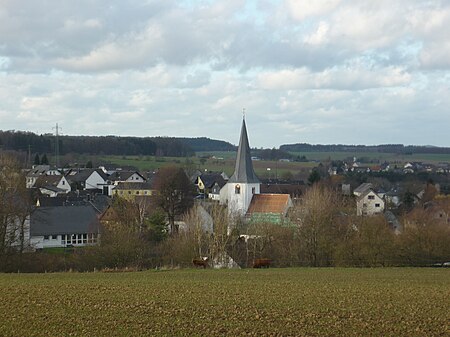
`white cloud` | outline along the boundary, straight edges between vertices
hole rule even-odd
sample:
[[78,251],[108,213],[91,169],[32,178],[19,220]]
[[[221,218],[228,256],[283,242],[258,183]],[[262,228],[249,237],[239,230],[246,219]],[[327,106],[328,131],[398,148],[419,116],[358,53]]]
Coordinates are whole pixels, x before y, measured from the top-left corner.
[[321,72],[314,73],[305,68],[295,69],[287,69],[278,71],[264,72],[258,76],[257,85],[264,89],[269,90],[309,89],[328,89],[357,90],[380,87],[389,87],[409,84],[411,76],[401,68],[388,67],[386,68],[369,70],[362,68],[341,68],[327,69]]
[[287,0],[286,5],[292,17],[297,20],[303,20],[309,17],[313,16],[322,15],[331,11],[337,7],[342,0],[313,0],[315,1],[307,0]]
[[[16,0],[0,4],[0,120],[2,129],[25,129],[37,132],[50,132],[56,121],[63,125],[65,134],[94,134],[207,136],[237,142],[242,108],[246,107],[251,143],[255,146],[275,146],[281,143],[301,141],[323,143],[349,142],[354,143],[408,142],[446,144],[447,136],[450,72],[450,5],[443,1],[413,0],[390,1],[386,0],[245,1],[118,1],[94,0],[39,2]],[[193,121],[205,121],[207,127]]]

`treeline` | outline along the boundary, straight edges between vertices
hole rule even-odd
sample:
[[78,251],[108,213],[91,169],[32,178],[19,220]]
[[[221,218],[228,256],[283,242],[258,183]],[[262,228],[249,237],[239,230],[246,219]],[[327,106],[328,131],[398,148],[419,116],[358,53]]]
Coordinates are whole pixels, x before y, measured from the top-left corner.
[[322,145],[319,144],[315,145],[304,143],[299,143],[295,144],[286,144],[280,146],[280,150],[291,152],[378,152],[382,153],[415,154],[421,153],[440,154],[450,154],[450,148],[448,147],[415,146],[411,145],[405,146],[401,144],[390,144],[369,146],[363,145],[344,145],[340,144]]
[[271,149],[252,149],[252,154],[263,160],[275,160],[286,159],[290,159],[294,158],[294,156],[287,152],[283,150],[273,148]]
[[[120,136],[59,136],[59,151],[61,155],[72,153],[98,155],[150,155],[180,157],[194,155],[194,152],[203,151],[236,151],[236,146],[224,141],[211,139],[206,137],[194,138],[160,137],[121,137]],[[55,141],[56,137],[52,134],[48,134],[38,135],[32,132],[12,131],[0,131],[0,149],[18,151],[27,151],[30,149],[32,153],[51,153],[55,151]]]
[[[180,139],[167,137],[129,137],[107,136],[59,136],[59,153],[62,155],[70,153],[97,155],[151,155],[180,157],[193,155],[195,153],[190,146],[183,143]],[[55,136],[51,134],[38,135],[31,132],[11,131],[0,131],[0,146],[3,150],[24,151],[30,150],[33,153],[53,153],[55,150]]]
[[204,137],[200,137],[196,138],[176,138],[184,144],[189,147],[195,152],[208,151],[236,151],[237,147],[236,146],[224,141],[212,139]]

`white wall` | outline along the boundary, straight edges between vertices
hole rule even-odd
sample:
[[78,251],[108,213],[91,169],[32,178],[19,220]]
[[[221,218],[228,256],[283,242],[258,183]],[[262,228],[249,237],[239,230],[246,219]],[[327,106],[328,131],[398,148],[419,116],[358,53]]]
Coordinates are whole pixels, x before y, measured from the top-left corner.
[[86,180],[85,185],[85,189],[89,190],[90,189],[102,189],[104,184],[105,184],[105,180],[101,177],[99,173],[95,171],[93,171],[93,172]]
[[[241,216],[245,215],[247,211],[254,194],[260,194],[260,183],[253,183],[249,184],[245,183],[228,183],[228,213],[236,215]],[[236,195],[235,190],[237,185],[241,186],[240,187],[240,193]],[[251,192],[254,187],[255,192],[253,193]]]
[[[362,198],[357,201],[357,215],[361,216],[362,215],[368,215],[368,216],[382,213],[384,212],[385,204],[384,200],[379,197],[375,192],[371,191]],[[377,208],[376,205],[380,205]]]

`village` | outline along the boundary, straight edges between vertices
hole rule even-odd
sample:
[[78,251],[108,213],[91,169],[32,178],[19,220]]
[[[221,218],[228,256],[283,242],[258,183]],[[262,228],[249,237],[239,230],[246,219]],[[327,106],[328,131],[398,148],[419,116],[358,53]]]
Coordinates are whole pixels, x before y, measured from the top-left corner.
[[[117,245],[121,244],[120,236],[125,232],[137,233],[139,239],[152,232],[148,245],[159,245],[164,241],[180,244],[175,237],[190,235],[192,240],[190,250],[177,260],[179,265],[189,265],[190,261],[209,260],[203,267],[251,267],[259,259],[270,260],[273,266],[306,265],[334,265],[335,253],[317,244],[312,246],[307,241],[302,244],[303,256],[297,259],[286,256],[274,247],[279,244],[275,235],[278,230],[286,231],[283,235],[291,235],[288,241],[304,232],[304,240],[311,240],[311,229],[317,236],[323,230],[329,241],[338,240],[345,223],[354,234],[361,235],[361,226],[371,226],[376,230],[388,231],[394,241],[414,228],[424,227],[447,233],[450,227],[450,197],[446,195],[449,186],[429,181],[424,183],[414,179],[396,183],[376,177],[370,180],[370,173],[394,172],[398,175],[412,176],[421,172],[434,172],[448,180],[449,165],[434,166],[424,163],[411,162],[395,168],[387,162],[377,166],[365,166],[355,160],[351,163],[339,162],[339,168],[328,162],[328,167],[321,163],[311,171],[307,182],[294,180],[268,179],[262,180],[254,173],[253,162],[259,158],[252,157],[244,118],[242,124],[234,172],[230,177],[224,172],[216,172],[167,168],[149,172],[117,167],[79,168],[60,169],[46,165],[35,165],[31,170],[21,171],[29,200],[27,205],[20,195],[9,194],[8,188],[3,196],[14,204],[3,203],[2,217],[4,252],[13,252],[19,250],[22,255],[61,249],[63,255],[86,247],[100,246],[115,237],[110,235],[120,227]],[[430,251],[411,264],[446,263],[442,259],[446,252],[432,252],[439,247],[429,247]],[[370,262],[344,260],[343,264],[402,264],[405,260],[385,254],[384,258]],[[123,267],[137,263],[132,258],[123,263],[107,263],[107,267]],[[160,266],[164,263],[162,256],[149,264]],[[366,181],[361,183],[354,176],[365,175]],[[7,178],[6,164],[1,175]],[[17,204],[24,206],[14,214]],[[315,255],[323,255],[321,260]]]

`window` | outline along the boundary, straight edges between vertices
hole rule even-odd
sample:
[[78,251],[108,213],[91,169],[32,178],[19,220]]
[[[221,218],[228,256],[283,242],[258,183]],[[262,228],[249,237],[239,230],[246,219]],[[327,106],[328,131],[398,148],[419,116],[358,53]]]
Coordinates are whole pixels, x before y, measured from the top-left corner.
[[51,238],[52,240],[56,240],[57,239],[57,235],[52,235]]
[[136,191],[136,195],[139,195],[139,191]]
[[235,194],[240,194],[240,186],[238,183],[235,187]]
[[44,240],[49,240],[49,236],[44,236]]
[[381,204],[377,203],[376,202],[375,207],[379,208],[381,206],[379,205]]
[[374,200],[375,198],[375,196],[373,195],[369,195],[368,198],[370,200]]
[[254,187],[252,187],[252,194],[255,194],[256,192],[256,188]]
[[62,185],[65,185],[65,181],[63,179],[62,181]]

